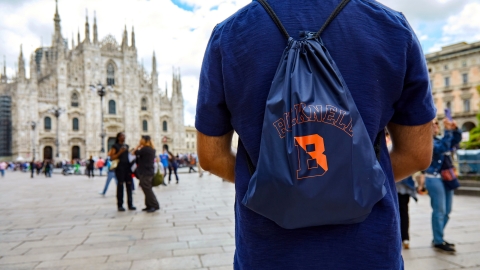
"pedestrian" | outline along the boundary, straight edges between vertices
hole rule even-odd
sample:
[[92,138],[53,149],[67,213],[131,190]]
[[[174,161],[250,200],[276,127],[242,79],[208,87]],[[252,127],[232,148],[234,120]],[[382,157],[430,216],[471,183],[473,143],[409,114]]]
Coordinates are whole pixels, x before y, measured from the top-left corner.
[[46,159],[45,161],[44,159],[43,168],[44,166],[45,177],[51,177],[51,172],[52,168],[50,160]]
[[401,235],[402,245],[404,249],[409,249],[410,240],[409,235],[409,212],[408,203],[411,196],[417,202],[417,194],[414,181],[411,175],[405,179],[401,181],[396,183],[397,194],[398,198],[399,205],[400,223]]
[[1,163],[0,161],[0,173],[2,177],[3,178],[5,174],[5,169],[6,171],[7,166],[6,162],[2,161]]
[[[235,184],[235,250],[234,269],[403,269],[397,195],[394,183],[428,167],[431,156],[431,122],[436,113],[429,84],[429,77],[423,52],[414,32],[403,15],[375,1],[351,1],[329,0],[268,0],[273,12],[266,12],[264,0],[256,0],[214,27],[207,47],[202,66],[196,112],[197,146],[200,164],[206,170]],[[371,146],[365,145],[365,152],[378,153],[378,165],[383,171],[383,195],[362,222],[287,229],[245,206],[242,202],[246,196],[252,176],[250,172],[260,168],[255,165],[260,158],[271,160],[271,164],[261,170],[277,173],[277,177],[294,178],[298,167],[285,167],[277,162],[288,154],[294,165],[301,157],[305,168],[322,169],[317,160],[324,155],[328,160],[340,155],[351,161],[350,152],[340,150],[343,146],[334,142],[325,142],[325,153],[311,145],[305,145],[305,151],[294,145],[289,153],[278,154],[274,147],[260,154],[263,134],[269,131],[280,140],[294,140],[291,129],[317,122],[321,130],[348,128],[342,118],[344,110],[323,105],[312,104],[303,110],[303,105],[309,105],[308,98],[291,103],[291,112],[286,111],[278,125],[263,122],[272,84],[287,81],[291,77],[273,78],[277,71],[285,70],[282,54],[299,48],[308,42],[316,42],[321,51],[328,49],[328,60],[320,63],[306,63],[303,58],[312,55],[311,50],[298,51],[299,67],[295,64],[288,66],[303,68],[323,65],[326,70],[338,74],[325,84],[312,86],[311,78],[324,70],[312,69],[297,81],[296,87],[309,98],[317,91],[328,93],[332,83],[348,91],[340,95],[353,99],[364,126],[355,128],[351,138],[359,138],[357,133],[366,129]],[[321,175],[296,181],[292,188],[300,187],[311,181],[324,182]],[[384,130],[387,126],[393,142],[390,156],[385,145]],[[232,138],[234,129],[240,136],[237,152],[232,151]],[[265,204],[276,206],[283,202],[265,198]],[[320,34],[321,41],[307,31],[324,29]],[[366,167],[358,175],[370,173],[375,167]],[[307,150],[320,157],[316,160],[305,154]],[[340,12],[332,14],[341,1],[343,8]],[[358,196],[365,198],[371,195],[359,191]],[[281,19],[273,21],[270,15],[275,14]],[[327,172],[332,173],[350,169],[345,168]],[[285,219],[294,221],[298,218],[292,216]],[[290,43],[298,46],[285,49]],[[328,167],[334,168],[335,164],[328,162]],[[294,172],[283,176],[283,171]],[[315,127],[309,132],[319,132]],[[278,211],[286,210],[277,206]],[[292,39],[285,38],[290,33]]]
[[99,170],[99,175],[102,176],[103,168],[105,164],[105,161],[101,158],[103,157],[101,157],[97,160],[96,165]]
[[176,178],[176,182],[178,185],[179,181],[179,178],[177,172],[178,166],[177,161],[178,153],[176,158],[170,151],[169,152],[168,145],[164,145],[163,147],[164,153],[165,151],[168,155],[168,165],[169,177],[168,175],[169,181],[168,181],[170,185],[171,180],[172,170],[174,173]]
[[434,139],[433,148],[433,155],[431,165],[425,172],[425,185],[431,200],[432,214],[433,247],[437,250],[450,253],[455,253],[455,245],[446,241],[444,238],[444,230],[449,219],[449,214],[451,211],[454,191],[448,187],[446,185],[442,179],[441,171],[444,162],[450,158],[451,152],[454,146],[458,144],[461,140],[461,131],[457,128],[456,123],[445,118],[443,121],[445,129],[443,137],[438,137],[440,130],[438,121],[434,121],[434,128],[433,135]]
[[168,159],[169,161],[169,155],[167,151],[166,151],[164,146],[163,152],[159,155],[161,163],[162,163],[163,168],[164,172],[164,176],[166,176],[167,172],[168,164],[169,164]]
[[195,156],[194,158],[192,154],[191,153],[188,157],[189,169],[189,173],[191,173],[191,171],[196,172],[196,169],[195,171],[194,167],[196,163],[196,161]]
[[92,177],[93,179],[94,175],[94,169],[95,161],[94,161],[92,156],[91,155],[87,162],[87,172],[88,178]]
[[39,161],[37,161],[35,167],[36,165],[36,170],[37,176],[39,175],[42,169],[42,163]]
[[150,136],[146,135],[147,136],[142,136],[138,146],[131,152],[136,155],[137,159],[136,161],[137,165],[136,173],[140,181],[140,185],[145,195],[145,208],[141,210],[150,213],[152,213],[160,209],[160,206],[158,202],[152,189],[153,183],[153,178],[155,171],[154,169],[155,155],[156,150]]
[[123,132],[119,132],[116,137],[115,143],[109,151],[108,155],[112,161],[112,162],[118,159],[118,164],[115,168],[115,175],[118,183],[117,186],[117,203],[118,211],[124,212],[126,210],[123,206],[124,190],[124,185],[127,193],[127,198],[128,206],[129,210],[136,210],[133,204],[132,187],[133,180],[132,177],[131,166],[129,161],[128,154],[129,146],[125,142],[125,135]]
[[30,162],[31,178],[34,178],[34,175],[36,167],[35,161],[33,158],[31,162]]
[[202,167],[201,167],[199,162],[198,155],[195,155],[196,163],[199,175],[199,177],[202,177],[203,175],[203,171]]
[[111,167],[111,161],[109,157],[107,157],[106,161],[107,173],[107,177],[106,181],[105,186],[102,192],[98,192],[102,195],[105,196],[106,193],[111,180],[114,178],[118,186],[118,182],[115,175],[115,171],[109,167]]

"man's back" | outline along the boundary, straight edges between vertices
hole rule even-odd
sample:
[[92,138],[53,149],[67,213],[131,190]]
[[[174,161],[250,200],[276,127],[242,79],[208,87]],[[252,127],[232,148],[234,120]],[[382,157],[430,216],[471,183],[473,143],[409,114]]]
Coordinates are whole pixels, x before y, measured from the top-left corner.
[[[384,140],[382,144],[381,164],[388,178],[385,184],[388,193],[374,208],[366,221],[358,224],[314,227],[294,230],[284,230],[269,220],[244,207],[241,203],[247,189],[250,177],[245,152],[246,150],[255,165],[258,159],[265,104],[273,77],[287,42],[263,8],[259,3],[253,2],[216,27],[212,34],[203,64],[197,110],[196,127],[200,132],[209,136],[221,136],[235,129],[241,140],[238,149],[235,168],[236,200],[236,240],[235,269],[400,269],[404,266],[401,257],[396,194],[390,162]],[[321,37],[347,84],[369,133],[372,142],[390,121],[403,125],[420,125],[432,120],[435,113],[428,88],[428,78],[420,46],[408,24],[401,14],[370,0],[352,0],[323,33]],[[318,31],[340,0],[309,1],[287,0],[269,0],[270,4],[291,36],[298,39],[300,31]]]

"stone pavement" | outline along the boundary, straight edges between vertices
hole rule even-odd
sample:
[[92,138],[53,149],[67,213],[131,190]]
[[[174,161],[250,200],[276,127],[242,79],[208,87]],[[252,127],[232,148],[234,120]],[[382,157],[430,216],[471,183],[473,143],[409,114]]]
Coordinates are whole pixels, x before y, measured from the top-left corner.
[[[234,186],[214,176],[205,175],[200,179],[197,174],[180,174],[181,183],[154,189],[161,204],[161,210],[150,215],[139,210],[144,207],[143,192],[137,189],[134,198],[138,211],[116,212],[115,185],[112,181],[106,197],[97,194],[103,187],[106,177],[96,177],[92,180],[82,176],[69,176],[55,175],[51,178],[38,177],[31,180],[28,174],[19,172],[7,172],[6,177],[0,179],[2,190],[0,197],[0,269],[165,269],[207,269],[211,270],[232,269],[234,246]],[[411,201],[411,249],[404,252],[406,269],[480,269],[480,197],[455,196],[454,209],[446,234],[448,240],[457,243],[457,255],[447,255],[436,252],[430,247],[431,237],[429,196],[421,196],[418,204]]]

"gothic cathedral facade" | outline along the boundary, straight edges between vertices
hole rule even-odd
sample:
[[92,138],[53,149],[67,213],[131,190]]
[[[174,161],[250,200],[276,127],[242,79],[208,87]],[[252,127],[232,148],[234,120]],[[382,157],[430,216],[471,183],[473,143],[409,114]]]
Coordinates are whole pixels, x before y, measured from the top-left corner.
[[[135,148],[142,135],[151,135],[159,154],[161,146],[166,144],[173,153],[185,152],[185,136],[183,99],[181,78],[178,70],[174,70],[170,99],[166,88],[162,90],[158,87],[158,79],[155,52],[152,57],[152,70],[149,75],[138,63],[134,31],[132,27],[130,43],[126,27],[121,44],[118,44],[114,37],[110,35],[99,41],[95,17],[93,23],[93,39],[90,39],[90,28],[87,16],[85,27],[85,38],[81,41],[79,33],[77,44],[72,40],[70,49],[67,40],[61,35],[60,17],[57,8],[54,18],[54,32],[51,46],[37,48],[30,58],[30,78],[26,77],[24,56],[21,47],[16,78],[9,80],[5,77],[0,85],[0,95],[11,97],[11,153],[13,158],[22,157],[27,160],[31,160],[33,156],[37,159],[51,159],[60,160],[85,159],[91,156],[101,156],[105,157],[118,132],[124,132],[126,136],[126,143]],[[96,89],[91,87],[101,83],[105,88],[105,95],[102,100]],[[102,145],[102,134],[105,152],[101,153]],[[35,129],[30,123],[36,122]]]

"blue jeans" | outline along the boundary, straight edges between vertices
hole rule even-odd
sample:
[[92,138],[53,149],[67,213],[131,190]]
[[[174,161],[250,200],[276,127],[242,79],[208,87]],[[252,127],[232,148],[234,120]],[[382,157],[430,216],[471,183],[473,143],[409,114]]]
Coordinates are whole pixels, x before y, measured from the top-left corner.
[[112,171],[109,170],[107,174],[107,178],[105,186],[103,191],[102,194],[105,195],[111,180],[114,179],[117,183],[118,186],[118,181],[116,177],[115,173],[112,169]]
[[2,169],[0,171],[1,176],[4,177],[5,171],[6,170]]
[[444,241],[444,229],[449,219],[449,213],[451,212],[453,195],[453,190],[447,190],[445,187],[441,178],[434,178],[426,177],[426,182],[425,182],[428,193],[431,199],[431,206],[433,210],[432,215],[432,222],[433,238],[434,244],[442,244]]

